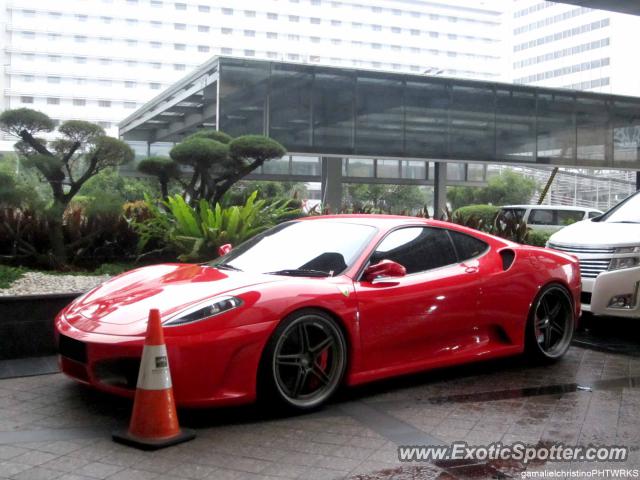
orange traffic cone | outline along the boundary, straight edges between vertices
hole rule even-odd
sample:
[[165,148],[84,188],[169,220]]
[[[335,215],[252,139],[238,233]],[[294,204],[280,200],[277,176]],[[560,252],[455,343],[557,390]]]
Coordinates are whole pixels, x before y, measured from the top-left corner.
[[150,310],[145,342],[139,372],[132,415],[128,431],[121,431],[113,432],[112,437],[114,441],[147,450],[153,450],[173,445],[193,439],[195,435],[194,431],[182,429],[179,427],[168,362],[167,353],[158,309]]

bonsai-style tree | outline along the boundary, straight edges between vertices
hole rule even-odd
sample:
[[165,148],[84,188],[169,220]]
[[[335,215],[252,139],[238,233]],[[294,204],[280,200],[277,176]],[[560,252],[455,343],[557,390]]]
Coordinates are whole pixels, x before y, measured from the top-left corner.
[[43,133],[52,132],[55,127],[54,123],[45,113],[25,108],[8,110],[0,114],[0,130],[19,138],[15,148],[23,165],[35,169],[38,173],[50,186],[53,200],[47,211],[51,252],[53,256],[48,259],[53,266],[62,266],[68,261],[63,229],[63,215],[66,208],[85,182],[105,168],[118,166],[131,161],[134,156],[132,149],[125,143],[117,139],[107,136],[100,126],[86,121],[72,120],[63,123],[57,128],[58,137],[51,141],[37,136]]
[[179,178],[180,172],[179,165],[170,158],[162,156],[153,156],[144,159],[139,163],[137,167],[140,172],[157,177],[159,181],[161,194],[165,201],[168,197],[168,192],[170,180]]
[[[234,139],[223,132],[212,130],[202,130],[187,137],[170,151],[170,158],[178,164],[191,167],[192,171],[190,178],[183,183],[185,195],[193,205],[202,198],[213,204],[220,202],[223,196],[234,184],[269,160],[282,157],[286,153],[286,149],[279,143],[267,137],[259,135],[247,135],[238,137]],[[162,181],[160,174],[154,173]],[[149,169],[145,173],[152,173]]]

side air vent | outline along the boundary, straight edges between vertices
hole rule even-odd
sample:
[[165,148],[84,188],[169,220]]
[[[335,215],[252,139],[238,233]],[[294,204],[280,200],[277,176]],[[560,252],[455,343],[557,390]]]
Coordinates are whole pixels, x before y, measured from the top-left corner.
[[513,263],[513,262],[515,258],[515,254],[514,250],[506,249],[499,252],[502,259],[502,264],[504,272],[505,271],[509,269]]

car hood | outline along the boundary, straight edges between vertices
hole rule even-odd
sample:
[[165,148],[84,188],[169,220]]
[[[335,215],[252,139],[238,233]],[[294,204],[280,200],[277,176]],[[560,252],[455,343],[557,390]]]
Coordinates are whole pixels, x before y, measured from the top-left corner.
[[73,302],[65,311],[65,315],[70,324],[81,330],[99,332],[103,330],[112,331],[106,325],[127,325],[146,322],[150,308],[159,309],[162,317],[166,318],[206,299],[238,289],[258,284],[278,281],[280,277],[216,269],[208,266],[189,264],[162,264],[154,266],[141,268],[118,276],[106,282]]
[[640,224],[604,222],[595,222],[590,220],[586,220],[568,226],[554,234],[549,238],[549,242],[561,246],[625,246],[640,245]]

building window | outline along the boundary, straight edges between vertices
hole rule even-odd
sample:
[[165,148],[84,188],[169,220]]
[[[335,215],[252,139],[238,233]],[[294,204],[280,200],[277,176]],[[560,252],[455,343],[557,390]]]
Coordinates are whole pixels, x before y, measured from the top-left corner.
[[21,96],[20,99],[21,99],[21,103],[26,104],[33,104],[34,102],[34,97],[32,96]]
[[313,24],[319,24],[321,23],[321,19],[319,18],[310,18],[310,23]]
[[60,99],[58,98],[51,97],[47,98],[47,104],[52,105],[59,105],[60,103]]
[[227,35],[232,34],[233,29],[224,27],[222,28],[221,29],[221,33]]
[[135,88],[136,86],[136,82],[132,81],[125,81],[124,84],[125,84],[125,88]]
[[256,16],[256,12],[254,11],[246,11],[246,10],[244,11],[245,17],[252,18],[254,18]]
[[178,10],[185,10],[187,9],[187,5],[184,3],[175,3],[175,9]]
[[48,55],[48,57],[47,57],[49,61],[54,63],[58,63],[61,61],[61,57],[58,55]]
[[290,22],[299,22],[299,16],[292,15],[288,15],[290,16],[288,17]]
[[270,39],[276,39],[278,38],[278,34],[274,32],[267,32],[267,38]]
[[255,31],[251,30],[244,30],[244,36],[249,37],[255,37]]
[[299,60],[299,54],[288,54],[287,57],[290,60],[296,61]]
[[51,33],[50,32],[47,36],[49,41],[56,41],[60,39],[61,38],[61,34]]
[[182,51],[186,50],[186,44],[174,44],[174,50]]
[[331,25],[334,26],[339,26],[343,23],[341,21],[337,20],[331,20]]
[[138,24],[138,20],[137,19],[133,19],[129,18],[125,20],[128,26],[134,26]]
[[273,59],[277,58],[278,55],[277,52],[270,51],[266,53],[268,58]]
[[198,7],[198,11],[204,13],[206,13],[210,12],[210,7],[206,5],[199,5]]
[[49,12],[49,16],[55,19],[57,19],[61,18],[62,14],[59,12]]
[[138,62],[134,60],[126,60],[125,63],[127,67],[136,67]]
[[106,24],[108,24],[112,23],[113,18],[112,17],[102,16],[101,19],[102,22]]
[[198,25],[198,32],[206,33],[210,31],[210,27],[205,25]]
[[35,17],[35,10],[22,10],[22,15],[26,17]]
[[47,78],[47,82],[53,84],[58,84],[61,82],[61,78],[57,76],[48,76]]
[[244,55],[250,57],[254,57],[255,55],[255,50],[244,50]]
[[233,53],[233,49],[228,47],[222,47],[221,49],[221,53],[224,55],[230,55]]
[[267,13],[267,18],[270,20],[277,20],[278,18],[278,14],[276,13]]
[[381,31],[382,29],[381,25],[372,25],[372,30],[375,31]]
[[150,43],[152,48],[161,48],[161,42],[153,41],[151,42]]
[[401,28],[399,27],[391,27],[391,29],[392,33],[399,34],[401,33]]
[[132,5],[136,5],[138,4],[138,0],[127,0],[127,4]]
[[174,23],[174,29],[177,30],[186,30],[186,24],[182,23]]
[[162,24],[162,22],[158,21],[151,21],[151,26],[154,28],[160,28]]
[[150,83],[150,88],[156,90],[160,89],[161,87],[160,83],[157,83],[153,82],[155,83]]
[[205,45],[199,45],[198,47],[198,51],[202,53],[205,53],[210,51],[210,47]]
[[138,43],[137,40],[129,39],[127,39],[126,42],[127,46],[130,47],[136,47]]
[[22,31],[22,37],[26,39],[35,39],[35,32]]
[[103,44],[110,44],[112,41],[112,39],[108,37],[100,37],[99,40],[100,43]]
[[87,15],[83,15],[79,14],[80,15],[76,15],[76,20],[80,22],[86,22],[88,18],[88,16]]
[[183,64],[174,64],[174,70],[179,71],[184,71],[186,68],[187,67]]
[[161,7],[163,6],[163,2],[159,0],[151,0],[151,6],[154,7]]
[[82,78],[74,77],[73,80],[76,85],[85,85],[87,82],[86,78]]
[[334,45],[340,45],[342,42],[342,40],[337,38],[333,38],[335,39],[331,39],[331,43]]
[[34,81],[34,76],[32,75],[23,75],[22,78],[23,81],[29,83]]
[[293,41],[298,41],[300,40],[300,36],[299,35],[289,34],[288,36],[288,40]]
[[222,11],[223,15],[233,15],[234,11],[233,9],[229,8],[222,8]]
[[161,63],[157,62],[151,62],[150,64],[153,69],[160,69],[161,67]]
[[310,37],[311,42],[314,43],[320,43],[321,39],[320,37],[312,36],[314,37]]
[[136,107],[136,103],[134,102],[124,102],[124,108],[129,109],[135,109]]
[[110,65],[112,61],[111,59],[107,58],[100,58],[99,61],[100,64],[103,65]]
[[85,106],[86,104],[86,100],[84,99],[73,99],[72,102],[74,106]]
[[82,64],[86,64],[87,62],[87,58],[85,57],[74,57],[74,59],[75,63]]
[[106,108],[111,107],[111,101],[105,100],[99,100],[98,103],[99,107],[101,107]]
[[75,35],[74,37],[74,41],[77,43],[86,43],[88,37],[80,35]]
[[415,36],[419,36],[420,34],[420,30],[415,29],[411,29],[410,34],[411,32],[411,35]]
[[103,80],[99,80],[98,82],[101,87],[109,87],[112,85],[112,81],[107,79],[101,79]]
[[382,45],[378,43],[375,43],[371,44],[371,46],[373,49],[381,49],[382,47]]

